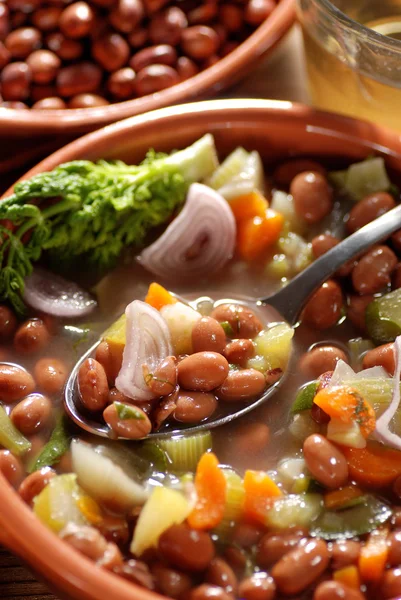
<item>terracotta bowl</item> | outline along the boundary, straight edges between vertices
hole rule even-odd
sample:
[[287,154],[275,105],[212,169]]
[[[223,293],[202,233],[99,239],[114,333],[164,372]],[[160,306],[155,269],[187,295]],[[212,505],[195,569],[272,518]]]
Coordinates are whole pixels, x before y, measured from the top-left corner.
[[[183,147],[208,132],[213,133],[220,151],[224,154],[239,145],[260,151],[266,163],[291,155],[303,155],[329,157],[345,157],[350,160],[361,159],[373,152],[384,156],[389,167],[396,173],[401,174],[401,141],[399,136],[372,124],[318,111],[288,102],[256,100],[230,100],[197,103],[160,110],[120,122],[88,135],[63,148],[32,169],[25,177],[50,169],[63,162],[75,159],[119,158],[129,162],[140,161],[149,147],[161,150]],[[60,597],[78,600],[102,600],[109,597],[115,600],[155,600],[158,596],[98,568],[60,540],[39,522],[0,474],[0,542],[27,561],[39,576],[45,579]]]

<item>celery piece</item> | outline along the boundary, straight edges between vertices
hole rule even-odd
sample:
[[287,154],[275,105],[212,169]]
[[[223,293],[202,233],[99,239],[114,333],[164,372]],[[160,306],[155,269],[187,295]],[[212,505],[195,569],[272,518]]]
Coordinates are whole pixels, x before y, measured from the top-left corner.
[[33,463],[29,468],[29,472],[31,473],[44,467],[53,465],[59,462],[62,456],[68,451],[71,438],[68,428],[69,421],[65,415],[61,415],[58,420],[49,440],[37,457],[36,456]]
[[58,476],[50,480],[46,486],[34,499],[33,512],[41,521],[56,533],[60,532],[67,524],[72,523],[79,525],[84,525],[88,524],[86,519],[79,508],[79,500],[84,497],[87,497],[78,485],[76,474],[71,473]]
[[312,536],[322,538],[327,540],[346,539],[353,538],[370,532],[376,529],[380,525],[388,521],[392,514],[391,508],[386,504],[374,496],[366,495],[363,503],[360,502],[355,506],[337,511],[324,511],[321,515],[310,527],[310,532]]
[[294,402],[291,407],[291,413],[294,414],[301,412],[305,410],[310,410],[313,405],[313,400],[317,392],[319,384],[316,380],[301,387],[298,391]]
[[303,412],[295,414],[288,428],[288,430],[292,436],[303,443],[308,436],[320,432],[320,427],[311,417],[309,412]]
[[274,190],[272,196],[270,207],[275,211],[283,215],[287,224],[291,230],[302,231],[305,226],[305,222],[296,214],[292,195],[280,190]]
[[291,269],[289,260],[285,254],[275,254],[272,259],[267,265],[265,271],[268,276],[277,279],[281,279],[285,277],[289,277],[291,274]]
[[217,190],[230,181],[240,173],[249,155],[249,154],[243,147],[238,147],[230,154],[226,158],[216,169],[205,183],[212,188]]
[[301,476],[296,479],[295,480],[292,486],[291,492],[294,494],[301,494],[305,493],[309,490],[311,479],[305,476]]
[[157,546],[158,541],[161,534],[175,524],[180,524],[186,519],[192,508],[190,504],[183,494],[175,490],[164,487],[156,487],[141,510],[134,532],[130,548],[131,552],[136,556],[140,556],[146,549]]
[[163,474],[167,470],[168,462],[166,452],[156,443],[152,441],[145,441],[139,446],[135,449],[135,454],[141,459],[146,460],[153,470]]
[[228,202],[236,197],[249,194],[256,190],[263,192],[264,188],[264,176],[263,165],[259,154],[255,150],[249,154],[241,168],[240,172],[217,190]]
[[321,495],[317,494],[292,494],[276,499],[271,509],[267,512],[266,519],[266,524],[275,529],[286,529],[290,527],[310,527],[311,523],[319,517],[323,509],[323,499]]
[[377,345],[394,341],[397,336],[401,334],[401,288],[373,300],[367,307],[365,315],[366,324],[369,335]]
[[374,348],[374,344],[370,340],[359,337],[360,338],[350,339],[348,342],[348,346],[350,358],[350,364],[354,371],[359,371],[362,367],[362,363],[363,355],[368,351]]
[[330,178],[334,185],[345,191],[350,197],[357,201],[372,193],[389,190],[391,183],[387,174],[385,163],[383,157],[375,157],[350,165],[347,170],[334,172],[330,173]]
[[197,435],[187,436],[173,436],[169,438],[157,440],[157,443],[162,450],[166,452],[167,458],[169,462],[168,467],[169,471],[176,472],[195,471],[199,460],[201,456],[212,448],[212,434],[208,431]]
[[226,501],[225,508],[222,520],[214,530],[213,533],[217,535],[221,541],[228,541],[233,528],[240,519],[242,515],[245,495],[242,478],[232,469],[224,469],[223,471],[226,481]]
[[18,456],[22,455],[31,449],[31,443],[16,428],[7,414],[3,406],[0,406],[0,445],[9,450]]

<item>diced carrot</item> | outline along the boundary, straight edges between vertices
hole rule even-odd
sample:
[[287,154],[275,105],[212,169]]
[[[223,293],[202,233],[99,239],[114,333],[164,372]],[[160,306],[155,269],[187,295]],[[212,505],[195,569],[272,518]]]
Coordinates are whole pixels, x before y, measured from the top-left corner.
[[377,488],[384,487],[391,484],[401,473],[401,452],[396,450],[387,448],[381,444],[374,442],[368,442],[367,446],[361,449],[342,446],[341,450],[346,458],[348,463],[350,478],[354,480],[361,485],[373,488]]
[[370,404],[355,390],[347,386],[335,386],[321,389],[320,389],[314,398],[314,403],[318,405],[323,411],[331,417],[338,419],[345,423],[349,423],[354,421],[359,425],[362,435],[366,438],[374,431],[376,422],[375,413]]
[[337,509],[342,507],[352,500],[359,497],[363,495],[362,490],[355,486],[348,486],[341,489],[329,492],[324,496],[325,507],[330,510]]
[[359,590],[361,585],[359,572],[357,566],[353,565],[349,565],[333,572],[333,579],[338,582],[343,584],[348,587],[354,589]]
[[282,495],[281,490],[271,478],[263,471],[246,470],[244,477],[244,488],[245,492],[244,511],[244,517],[248,520],[259,523],[266,524],[267,511],[271,508],[276,498]]
[[158,310],[159,310],[164,306],[169,304],[173,304],[177,302],[176,298],[162,286],[155,282],[150,284],[147,295],[144,301]]
[[283,215],[267,208],[263,217],[258,216],[238,222],[237,231],[237,247],[240,255],[244,260],[251,261],[260,258],[262,254],[278,240],[284,223],[284,219]]
[[218,458],[212,453],[204,453],[198,463],[194,482],[197,495],[197,500],[194,508],[188,517],[188,523],[192,528],[200,530],[207,530],[212,529],[218,525],[223,518],[226,501],[226,479],[223,472],[219,467]]
[[388,555],[388,546],[387,542],[388,530],[384,528],[375,530],[371,533],[365,545],[361,549],[358,564],[359,570],[361,577],[364,582],[379,582],[383,575]]
[[254,216],[263,217],[268,207],[268,201],[259,191],[253,191],[252,193],[239,196],[230,201],[230,205],[236,221],[240,221],[253,218]]

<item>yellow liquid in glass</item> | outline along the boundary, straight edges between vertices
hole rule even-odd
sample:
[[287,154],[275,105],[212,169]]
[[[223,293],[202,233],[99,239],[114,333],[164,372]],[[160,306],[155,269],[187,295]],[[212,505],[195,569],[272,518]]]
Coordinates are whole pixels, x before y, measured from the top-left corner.
[[[331,47],[324,47],[312,37],[304,26],[303,31],[309,81],[313,103],[320,108],[372,121],[397,130],[401,132],[401,50],[400,54],[400,72],[399,87],[391,86],[379,81],[380,73],[376,79],[359,73],[350,61],[340,59],[345,54],[336,40],[330,40]],[[401,40],[401,15],[399,15],[372,20],[363,24],[380,33]]]

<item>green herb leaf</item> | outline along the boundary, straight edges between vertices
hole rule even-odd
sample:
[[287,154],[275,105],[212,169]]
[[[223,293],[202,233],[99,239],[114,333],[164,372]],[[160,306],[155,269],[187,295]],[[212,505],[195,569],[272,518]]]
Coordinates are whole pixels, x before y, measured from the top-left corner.
[[122,420],[134,419],[137,420],[144,420],[145,416],[142,411],[138,408],[134,406],[119,402],[114,402],[118,416]]
[[64,454],[68,451],[70,444],[71,436],[68,430],[69,420],[63,413],[59,418],[48,442],[43,448],[30,467],[28,472],[32,473],[46,466],[52,466],[58,463]]
[[222,321],[224,322],[220,322],[220,324],[227,336],[230,337],[234,334],[234,331],[231,325],[228,321]]
[[319,385],[317,381],[314,381],[307,384],[300,388],[298,392],[294,402],[291,408],[291,413],[294,414],[301,412],[305,410],[310,410],[313,405],[313,401],[317,391]]

